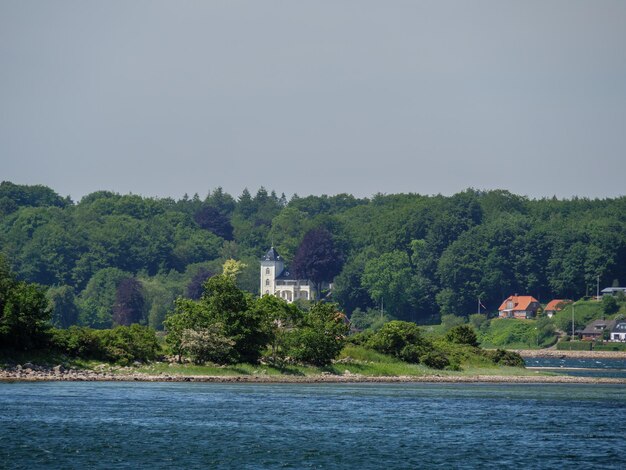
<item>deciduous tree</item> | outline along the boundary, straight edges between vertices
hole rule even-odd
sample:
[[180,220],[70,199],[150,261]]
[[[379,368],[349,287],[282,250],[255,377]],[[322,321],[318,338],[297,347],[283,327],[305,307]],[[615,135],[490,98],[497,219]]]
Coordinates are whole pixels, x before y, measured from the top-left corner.
[[292,268],[296,276],[302,279],[308,279],[314,283],[316,288],[318,299],[321,292],[321,286],[323,282],[331,282],[336,275],[340,272],[343,265],[343,256],[336,247],[332,236],[327,230],[320,228],[308,231],[305,235],[297,250],[292,264]]

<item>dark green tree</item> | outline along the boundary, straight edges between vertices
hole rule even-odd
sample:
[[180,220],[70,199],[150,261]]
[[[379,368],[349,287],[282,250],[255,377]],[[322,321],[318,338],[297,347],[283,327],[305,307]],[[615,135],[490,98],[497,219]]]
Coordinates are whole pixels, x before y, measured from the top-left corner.
[[49,303],[49,309],[51,313],[51,321],[53,326],[60,328],[67,328],[78,323],[79,310],[76,304],[75,292],[73,287],[66,285],[49,288],[46,295]]
[[141,322],[144,317],[144,308],[145,304],[142,283],[134,278],[127,278],[120,281],[117,287],[115,297],[115,302],[113,308],[113,324],[117,325],[128,326],[132,324]]
[[340,251],[336,248],[332,235],[325,229],[320,228],[311,230],[306,233],[296,252],[292,265],[295,275],[302,279],[308,279],[315,284],[318,300],[321,293],[321,287],[323,282],[331,282],[336,275],[340,272],[343,265],[343,256]]
[[201,297],[204,290],[204,283],[215,274],[208,269],[201,267],[194,275],[191,280],[187,286],[186,291],[186,297],[195,300],[199,300]]
[[212,206],[206,205],[194,214],[194,219],[200,227],[211,232],[217,236],[227,240],[233,240],[233,228],[228,218],[220,212],[220,210]]
[[46,333],[49,327],[49,314],[44,290],[36,285],[16,280],[14,275],[10,270],[4,258],[0,257],[0,348],[31,349],[42,345],[46,338]]

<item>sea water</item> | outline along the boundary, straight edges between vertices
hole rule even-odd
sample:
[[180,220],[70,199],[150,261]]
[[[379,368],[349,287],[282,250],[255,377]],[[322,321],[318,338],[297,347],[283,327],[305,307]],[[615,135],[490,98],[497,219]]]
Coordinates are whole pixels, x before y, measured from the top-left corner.
[[450,468],[624,468],[626,460],[626,385],[548,384],[241,384],[197,383],[17,382],[0,384],[0,468],[243,468],[346,468],[369,469]]
[[545,368],[546,371],[555,372],[560,374],[577,376],[590,377],[626,378],[626,359],[622,358],[598,358],[592,357],[582,358],[560,357],[529,357],[524,359],[527,367],[540,368]]

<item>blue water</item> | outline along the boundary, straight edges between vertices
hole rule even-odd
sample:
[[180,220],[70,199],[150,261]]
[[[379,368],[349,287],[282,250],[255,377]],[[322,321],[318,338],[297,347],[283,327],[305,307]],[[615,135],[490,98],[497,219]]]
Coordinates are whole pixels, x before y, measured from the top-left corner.
[[0,383],[0,468],[250,468],[347,468],[370,469],[439,468],[624,468],[626,417],[626,386],[562,384],[536,385],[474,384],[222,384],[194,383]]
[[546,358],[525,358],[526,367],[545,367],[553,369],[552,372],[556,372],[562,374],[578,376],[595,377],[626,378],[626,359],[604,358],[561,358],[550,357]]

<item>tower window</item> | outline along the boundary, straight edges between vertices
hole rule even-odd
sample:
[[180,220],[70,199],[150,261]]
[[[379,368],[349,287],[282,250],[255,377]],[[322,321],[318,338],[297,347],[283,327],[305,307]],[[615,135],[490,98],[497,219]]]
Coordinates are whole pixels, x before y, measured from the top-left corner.
[[266,268],[266,273],[265,271],[266,275],[268,275],[270,274],[270,268]]
[[271,285],[270,284],[270,280],[268,279],[266,279],[265,284],[267,286]]

